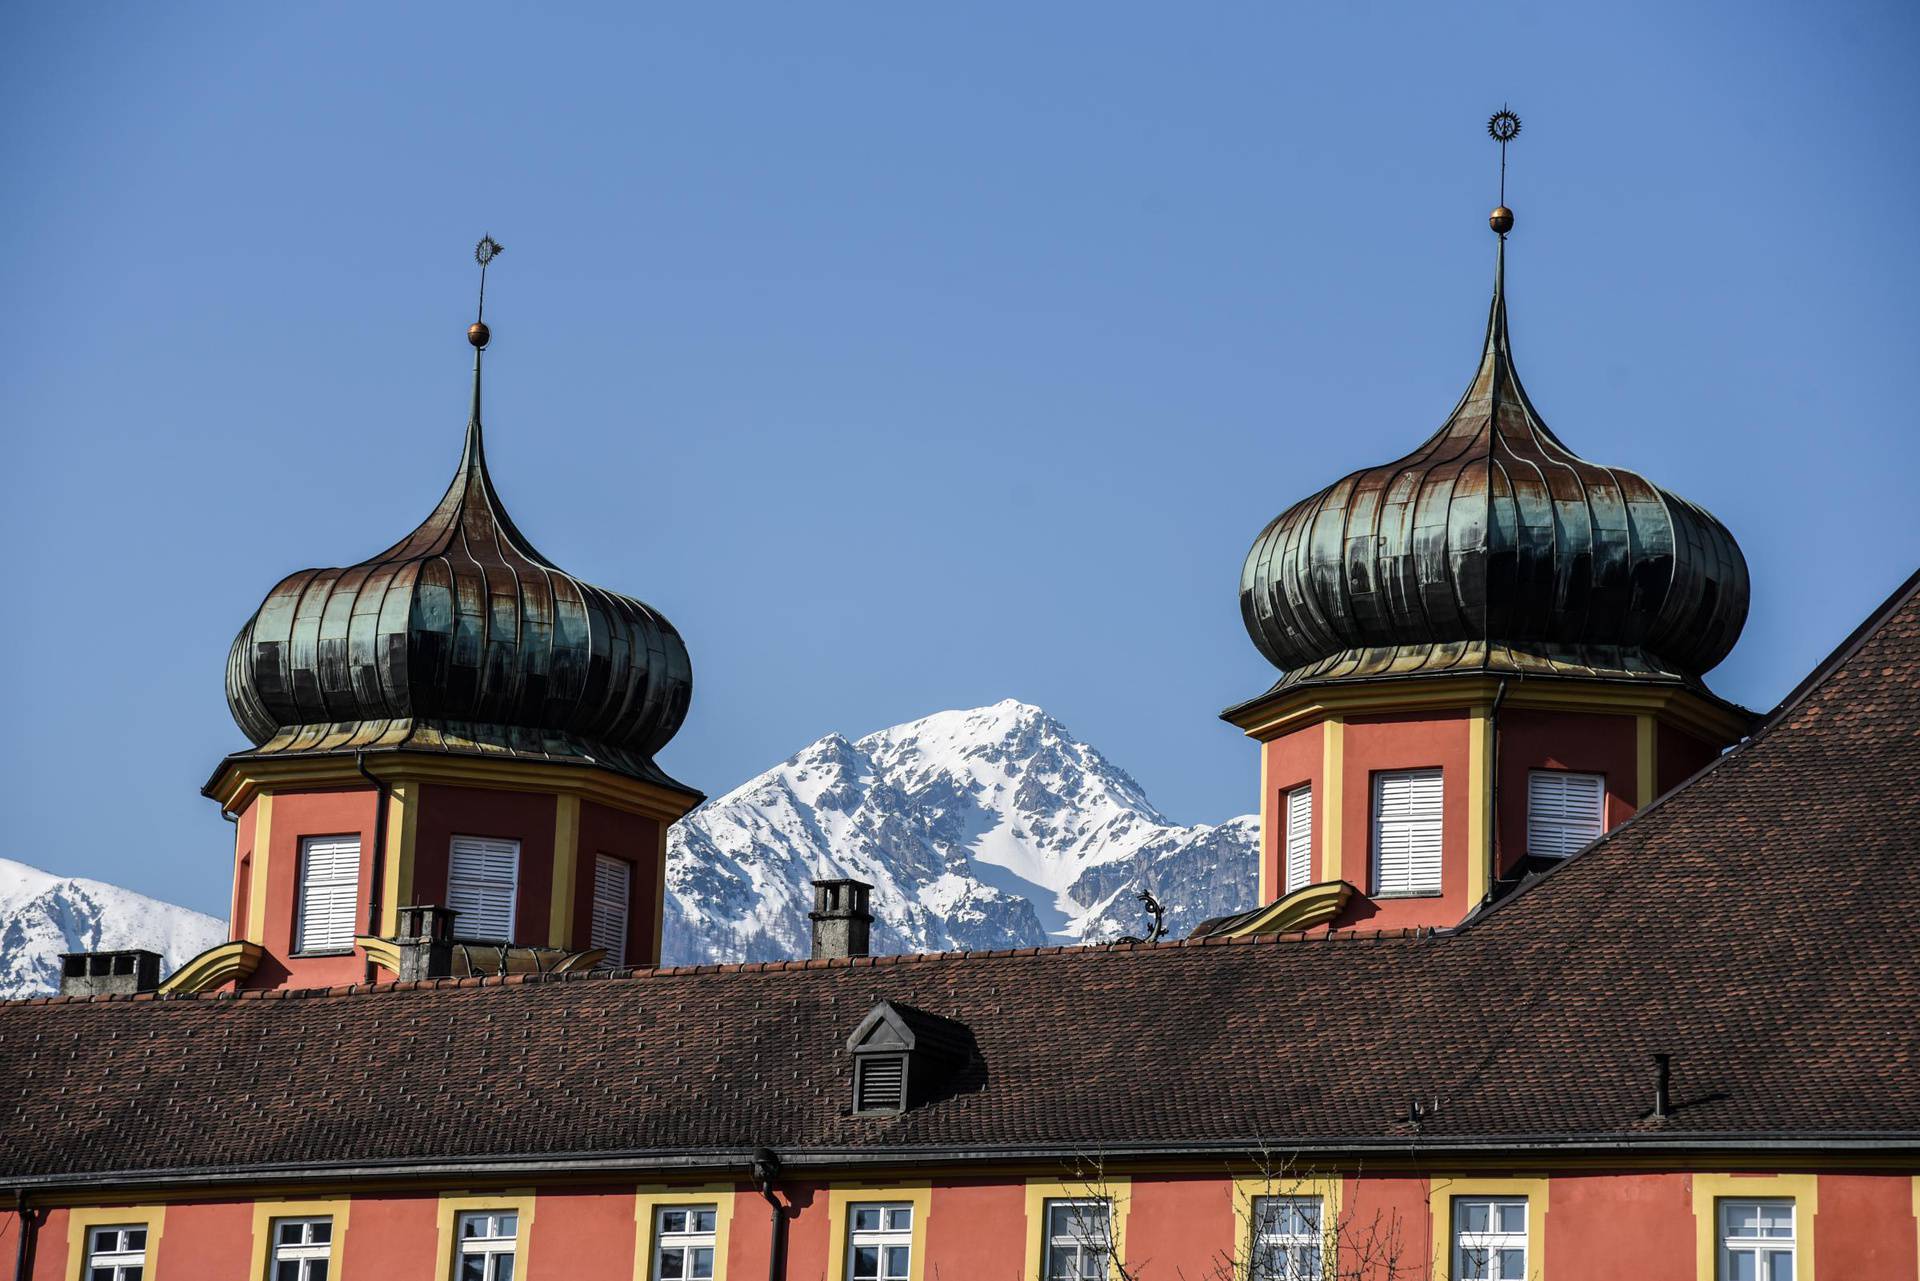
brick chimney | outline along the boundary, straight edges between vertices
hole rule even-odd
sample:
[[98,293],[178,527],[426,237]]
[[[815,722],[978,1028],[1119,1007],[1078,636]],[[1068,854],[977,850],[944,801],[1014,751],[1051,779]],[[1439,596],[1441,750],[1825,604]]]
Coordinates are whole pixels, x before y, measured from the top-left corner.
[[128,995],[156,990],[159,985],[161,956],[151,950],[130,949],[126,950],[70,953],[61,955],[60,994],[64,996]]
[[413,905],[397,908],[395,942],[399,952],[398,978],[402,981],[447,977],[451,974],[453,926],[457,913],[451,909],[435,905]]
[[814,880],[815,904],[808,917],[812,923],[812,959],[862,957],[869,954],[869,938],[872,916],[869,907],[869,897],[873,886],[856,879]]

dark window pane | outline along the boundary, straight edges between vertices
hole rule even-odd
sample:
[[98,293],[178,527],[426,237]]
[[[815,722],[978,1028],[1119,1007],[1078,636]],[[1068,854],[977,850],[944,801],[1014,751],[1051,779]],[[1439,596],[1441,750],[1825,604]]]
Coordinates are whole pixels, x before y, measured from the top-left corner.
[[329,1265],[329,1260],[323,1259],[310,1260],[306,1281],[327,1281]]
[[300,1265],[298,1260],[286,1259],[276,1262],[274,1270],[274,1281],[300,1281]]
[[310,1243],[319,1244],[331,1243],[331,1220],[323,1220],[310,1223],[308,1239]]
[[889,1246],[886,1250],[886,1259],[887,1277],[892,1278],[905,1278],[908,1273],[908,1264],[909,1248],[902,1246]]
[[514,1254],[500,1254],[493,1257],[495,1266],[492,1281],[511,1281],[514,1275],[515,1259]]
[[659,1276],[665,1281],[678,1281],[685,1276],[685,1251],[679,1247],[661,1250],[659,1265]]

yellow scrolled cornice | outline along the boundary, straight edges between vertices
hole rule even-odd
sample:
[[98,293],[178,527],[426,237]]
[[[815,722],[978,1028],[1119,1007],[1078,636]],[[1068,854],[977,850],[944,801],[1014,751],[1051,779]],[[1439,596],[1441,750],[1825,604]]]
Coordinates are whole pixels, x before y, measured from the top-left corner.
[[1213,937],[1233,938],[1295,932],[1330,923],[1358,891],[1344,879],[1309,885],[1282,897],[1239,923],[1221,931]]
[[251,975],[266,953],[260,944],[246,940],[233,940],[210,948],[187,961],[158,988],[160,994],[189,994],[207,991],[225,982],[243,979]]

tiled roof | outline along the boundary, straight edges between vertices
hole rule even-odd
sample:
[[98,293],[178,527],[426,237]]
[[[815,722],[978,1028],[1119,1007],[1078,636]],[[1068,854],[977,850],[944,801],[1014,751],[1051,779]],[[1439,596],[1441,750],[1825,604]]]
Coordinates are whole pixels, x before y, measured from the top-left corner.
[[[1877,1142],[1920,1152],[1920,575],[1763,730],[1681,790],[1457,931],[878,958],[869,961],[659,970],[618,977],[457,981],[232,998],[54,1000],[0,1005],[0,1181],[153,1171],[524,1160],[699,1161],[765,1144],[791,1161],[853,1153],[1106,1152],[1280,1144],[1305,1147],[1664,1143],[1716,1146]],[[966,1023],[981,1053],[950,1095],[898,1118],[852,1118],[846,1037],[880,999]],[[1654,1052],[1672,1055],[1674,1116],[1650,1121]]]

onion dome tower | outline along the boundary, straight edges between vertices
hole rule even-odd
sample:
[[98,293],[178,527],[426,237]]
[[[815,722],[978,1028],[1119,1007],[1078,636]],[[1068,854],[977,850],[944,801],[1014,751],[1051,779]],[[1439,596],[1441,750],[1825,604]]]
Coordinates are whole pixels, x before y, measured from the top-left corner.
[[472,407],[454,480],[425,522],[380,554],[347,567],[303,570],[280,580],[241,630],[228,656],[228,708],[254,746],[226,758],[204,791],[238,820],[231,943],[181,971],[176,987],[326,985],[400,973],[399,909],[417,904],[452,912],[451,938],[492,967],[649,963],[659,956],[666,828],[702,798],[661,771],[654,758],[682,725],[691,698],[691,661],[681,637],[663,615],[636,599],[582,582],[539,554],[505,511],[483,456],[481,369],[491,333],[483,318],[485,272],[501,246],[487,237],[480,243],[481,313],[467,333],[474,350]]
[[1502,147],[1502,200],[1489,219],[1498,239],[1493,293],[1480,360],[1467,390],[1437,430],[1403,458],[1357,471],[1288,507],[1255,540],[1242,569],[1239,606],[1252,643],[1283,673],[1269,692],[1224,714],[1262,744],[1262,910],[1220,927],[1245,932],[1364,922],[1377,926],[1451,925],[1525,876],[1575,851],[1693,772],[1750,728],[1751,714],[1712,695],[1701,680],[1735,645],[1748,612],[1749,578],[1738,543],[1713,515],[1633,472],[1586,461],[1561,442],[1534,407],[1515,369],[1507,317],[1505,249],[1515,216],[1504,204],[1505,145],[1519,132],[1519,119],[1503,109],[1488,127]]

